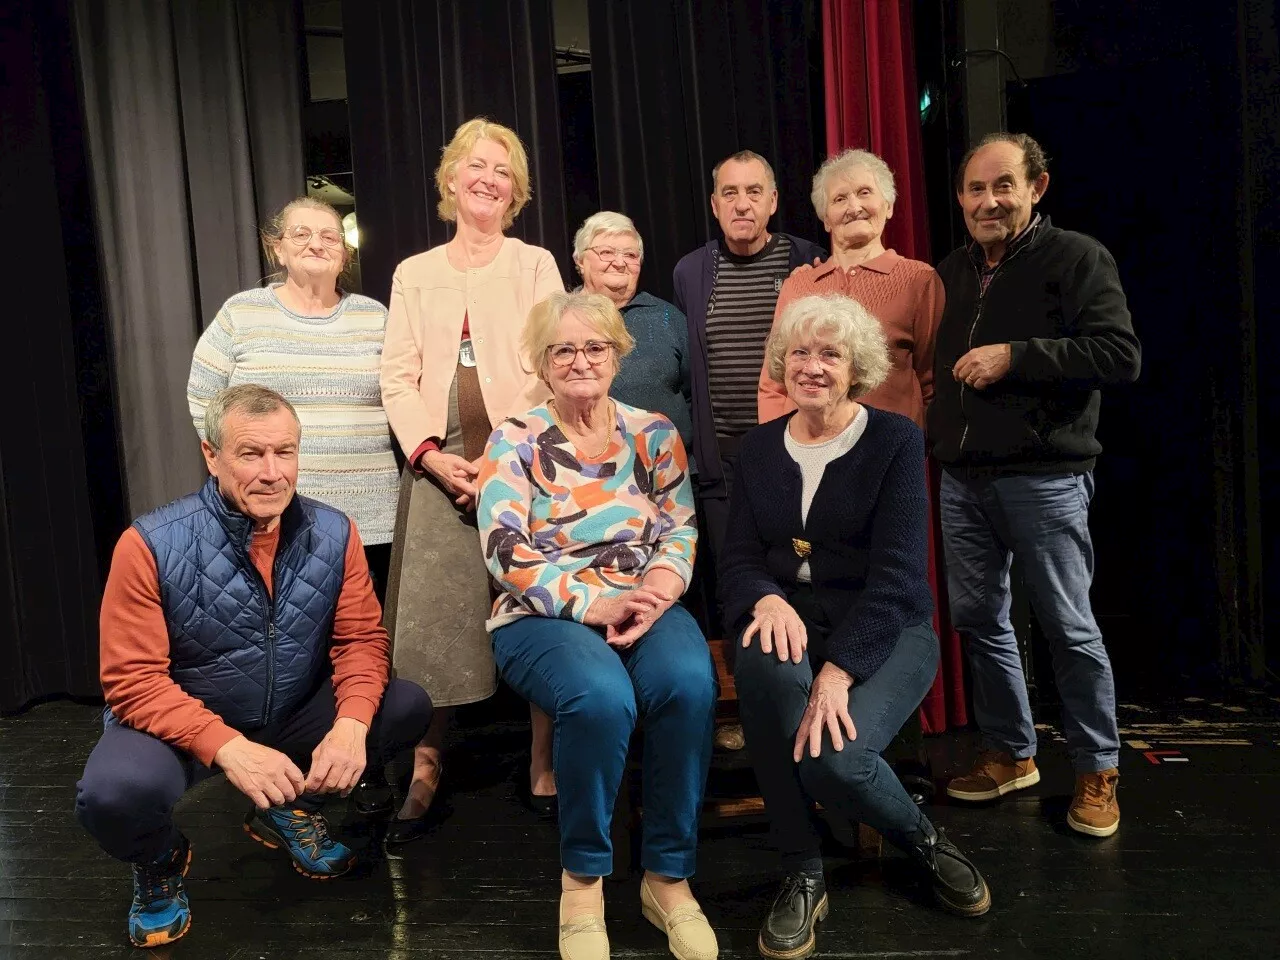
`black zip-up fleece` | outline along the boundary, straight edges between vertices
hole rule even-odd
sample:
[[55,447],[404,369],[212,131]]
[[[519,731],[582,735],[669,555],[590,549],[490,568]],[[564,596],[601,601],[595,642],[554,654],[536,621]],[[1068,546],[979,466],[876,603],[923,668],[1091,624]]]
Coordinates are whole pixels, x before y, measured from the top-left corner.
[[[1013,243],[982,294],[980,275],[981,251],[968,247],[955,250],[937,266],[946,290],[946,305],[937,335],[935,358],[935,395],[926,419],[932,452],[942,465],[990,469],[993,474],[1079,472],[1091,470],[1101,449],[1095,437],[1100,405],[1100,386],[1133,382],[1139,374],[1142,354],[1112,256],[1099,242],[1086,235],[1056,228],[1043,216],[1024,244]],[[1011,367],[1005,378],[979,391],[955,380],[952,371],[958,360],[974,346],[1011,343]]]

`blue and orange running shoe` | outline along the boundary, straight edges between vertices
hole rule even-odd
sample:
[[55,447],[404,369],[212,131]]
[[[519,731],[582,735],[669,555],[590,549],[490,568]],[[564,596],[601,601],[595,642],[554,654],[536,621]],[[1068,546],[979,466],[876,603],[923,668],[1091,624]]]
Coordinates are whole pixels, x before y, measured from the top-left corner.
[[190,927],[191,915],[183,881],[191,861],[191,847],[186,837],[179,834],[179,844],[151,863],[133,864],[134,895],[128,919],[128,929],[130,940],[135,946],[147,948],[168,944],[182,937]]
[[290,856],[296,870],[305,876],[315,879],[329,879],[346,873],[355,865],[357,857],[354,851],[329,836],[327,821],[321,814],[287,807],[273,807],[264,811],[255,809],[246,819],[244,828],[250,836],[271,849],[284,848]]

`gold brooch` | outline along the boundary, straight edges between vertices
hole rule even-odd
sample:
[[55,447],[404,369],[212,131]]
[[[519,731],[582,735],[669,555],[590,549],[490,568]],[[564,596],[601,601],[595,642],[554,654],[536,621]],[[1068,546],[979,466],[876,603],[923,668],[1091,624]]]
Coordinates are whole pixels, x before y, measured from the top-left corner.
[[793,538],[792,542],[795,553],[801,558],[807,558],[811,553],[811,544],[805,540]]

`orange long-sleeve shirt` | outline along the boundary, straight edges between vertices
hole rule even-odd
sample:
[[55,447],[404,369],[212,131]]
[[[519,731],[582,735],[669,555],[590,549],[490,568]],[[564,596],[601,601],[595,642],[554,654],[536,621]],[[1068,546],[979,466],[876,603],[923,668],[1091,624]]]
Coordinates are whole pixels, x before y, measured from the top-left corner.
[[[945,295],[939,274],[926,263],[905,258],[890,250],[850,271],[841,270],[833,258],[817,266],[801,265],[784,282],[775,308],[774,329],[784,309],[797,299],[808,295],[838,293],[856,300],[881,322],[894,367],[885,383],[859,400],[863,403],[910,417],[923,429],[926,408],[932,400],[934,349],[937,329],[943,311]],[[769,378],[767,366],[761,373],[758,391],[758,420],[763,423],[795,410],[782,385]]]
[[[118,540],[104,592],[100,616],[100,675],[106,701],[119,721],[189,752],[208,767],[219,749],[240,734],[200,701],[183,690],[170,676],[170,638],[161,603],[158,574],[154,557],[139,533],[131,526]],[[381,608],[374,593],[362,544],[353,522],[346,551],[343,583],[336,607],[330,652],[338,717],[350,717],[370,725],[388,682],[390,665],[388,634],[381,623]],[[281,528],[253,535],[249,555],[269,591],[273,590],[272,570]]]

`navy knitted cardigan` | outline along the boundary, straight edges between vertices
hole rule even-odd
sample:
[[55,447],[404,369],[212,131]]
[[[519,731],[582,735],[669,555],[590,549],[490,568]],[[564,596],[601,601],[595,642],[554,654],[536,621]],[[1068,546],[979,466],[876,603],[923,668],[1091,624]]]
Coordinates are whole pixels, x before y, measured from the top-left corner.
[[783,444],[790,415],[753,428],[743,437],[719,582],[720,597],[736,636],[749,623],[755,602],[768,593],[785,597],[794,589],[801,560],[794,549],[793,538],[810,542],[810,576],[816,597],[833,628],[826,644],[826,658],[862,681],[873,675],[887,660],[903,630],[931,618],[933,603],[927,576],[927,496],[923,432],[904,416],[867,407],[868,420],[865,432],[851,451],[827,464],[804,524],[801,520],[801,472]]

